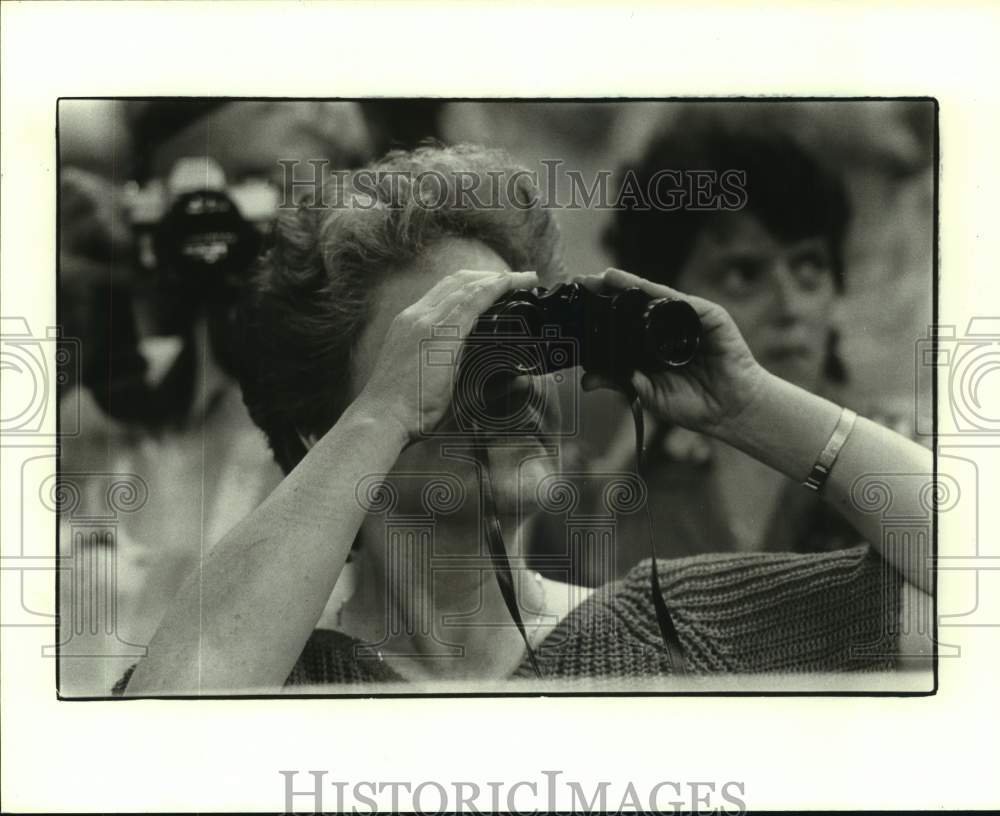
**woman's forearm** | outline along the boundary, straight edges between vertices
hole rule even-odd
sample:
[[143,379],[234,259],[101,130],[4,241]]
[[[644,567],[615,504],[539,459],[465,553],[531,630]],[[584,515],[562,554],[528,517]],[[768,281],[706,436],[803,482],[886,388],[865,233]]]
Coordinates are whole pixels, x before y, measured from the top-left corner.
[[[842,407],[769,374],[765,375],[756,397],[742,414],[718,429],[715,435],[796,481],[803,483],[838,423]],[[930,591],[927,547],[915,541],[906,550],[884,551],[879,516],[862,510],[851,498],[852,487],[860,477],[879,474],[932,473],[932,456],[930,451],[898,434],[860,416],[843,446],[821,494],[913,585],[926,592]],[[894,501],[914,503],[913,515],[920,516],[925,512],[918,504],[919,498],[915,495],[894,497]],[[898,506],[900,513],[906,513],[906,507]]]
[[356,485],[367,475],[389,473],[407,440],[403,428],[355,403],[262,504],[226,535],[185,583],[149,645],[148,655],[137,665],[125,694],[204,692],[238,688],[275,688],[283,685],[323,611],[366,513],[355,497]]

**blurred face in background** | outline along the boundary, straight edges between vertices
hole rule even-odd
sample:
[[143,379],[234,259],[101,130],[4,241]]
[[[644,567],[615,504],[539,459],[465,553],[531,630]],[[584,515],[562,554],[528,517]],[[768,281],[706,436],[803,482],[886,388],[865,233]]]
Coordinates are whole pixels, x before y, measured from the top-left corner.
[[756,216],[749,212],[722,213],[712,218],[697,236],[693,248],[676,281],[677,289],[710,300],[724,307],[734,319],[757,360],[772,373],[809,390],[816,390],[821,383],[831,331],[836,294],[830,249],[827,240],[819,236],[785,242],[773,235]]

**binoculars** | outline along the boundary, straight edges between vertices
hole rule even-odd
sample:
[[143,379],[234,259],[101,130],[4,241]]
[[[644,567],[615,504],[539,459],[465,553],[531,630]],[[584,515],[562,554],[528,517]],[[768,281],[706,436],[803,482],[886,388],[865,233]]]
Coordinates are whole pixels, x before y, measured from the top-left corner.
[[616,379],[628,379],[634,370],[655,373],[688,364],[694,357],[700,344],[702,328],[698,315],[687,302],[666,298],[654,298],[637,288],[595,292],[577,283],[561,283],[550,289],[515,290],[503,296],[479,317],[470,335],[472,346],[492,341],[508,344],[511,351],[509,362],[511,374],[544,374],[576,366]]
[[516,388],[513,382],[522,375],[543,375],[577,366],[612,380],[626,384],[635,370],[655,373],[686,365],[695,358],[703,332],[699,316],[688,303],[668,298],[654,298],[637,288],[596,292],[575,283],[562,283],[550,289],[540,287],[508,292],[480,315],[462,348],[457,372],[453,404],[459,429],[514,435],[537,431],[545,395],[538,391],[541,381],[521,380]]

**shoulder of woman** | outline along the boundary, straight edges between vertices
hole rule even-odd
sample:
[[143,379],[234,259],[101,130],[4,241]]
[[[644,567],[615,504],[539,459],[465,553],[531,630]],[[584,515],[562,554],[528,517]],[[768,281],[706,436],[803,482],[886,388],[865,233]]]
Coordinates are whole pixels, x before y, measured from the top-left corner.
[[[806,586],[815,581],[827,583],[852,580],[858,573],[880,568],[882,561],[868,544],[860,544],[853,547],[816,553],[776,552],[719,552],[672,559],[656,559],[659,582],[665,596],[669,595],[679,601],[695,601],[702,592],[722,590],[750,592],[761,585],[785,584]],[[652,579],[652,560],[646,559],[637,564],[620,580],[621,591],[628,593],[645,592]]]
[[[818,553],[723,553],[657,561],[657,572],[664,600],[678,633],[687,660],[696,670],[717,671],[831,670],[888,669],[892,664],[895,644],[885,642],[899,607],[899,575],[866,544],[847,549]],[[621,580],[615,602],[629,617],[655,622],[651,560],[639,563]],[[858,651],[859,644],[873,648],[864,654]]]

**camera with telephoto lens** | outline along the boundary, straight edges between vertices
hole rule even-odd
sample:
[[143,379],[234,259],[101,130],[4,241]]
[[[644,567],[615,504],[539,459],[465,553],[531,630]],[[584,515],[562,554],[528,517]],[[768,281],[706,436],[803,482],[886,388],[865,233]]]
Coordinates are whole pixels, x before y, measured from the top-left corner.
[[[167,394],[186,395],[194,367],[188,362],[198,322],[204,317],[211,351],[217,365],[233,376],[239,367],[241,351],[236,321],[237,303],[278,209],[279,191],[265,180],[249,179],[230,185],[220,164],[208,156],[176,160],[166,178],[154,178],[141,185],[131,181],[124,189],[124,200],[131,222],[138,274],[131,290],[116,297],[116,304],[135,293],[146,298],[153,335],[179,337],[185,343],[169,373],[184,387],[169,385],[166,374],[162,386]],[[122,325],[112,329],[112,347],[121,350],[138,346],[138,337],[132,316],[120,307],[114,311]],[[166,398],[117,399],[117,410],[131,406],[166,405]],[[132,369],[143,379],[148,366],[131,351]],[[140,392],[147,387],[140,381],[137,386]]]
[[200,298],[232,292],[240,286],[256,257],[267,229],[277,210],[278,191],[265,181],[248,180],[236,185],[228,185],[223,169],[210,157],[178,159],[166,180],[155,180],[142,187],[134,183],[126,187],[126,203],[137,240],[140,266],[155,275],[160,286]]
[[617,382],[627,382],[635,369],[651,375],[689,364],[697,354],[703,330],[698,315],[688,303],[670,298],[654,298],[637,287],[596,292],[576,283],[561,283],[550,289],[540,287],[506,293],[477,319],[459,359],[453,404],[460,425],[474,430],[523,432],[526,407],[530,406],[532,390],[514,387],[515,382],[577,366]]

